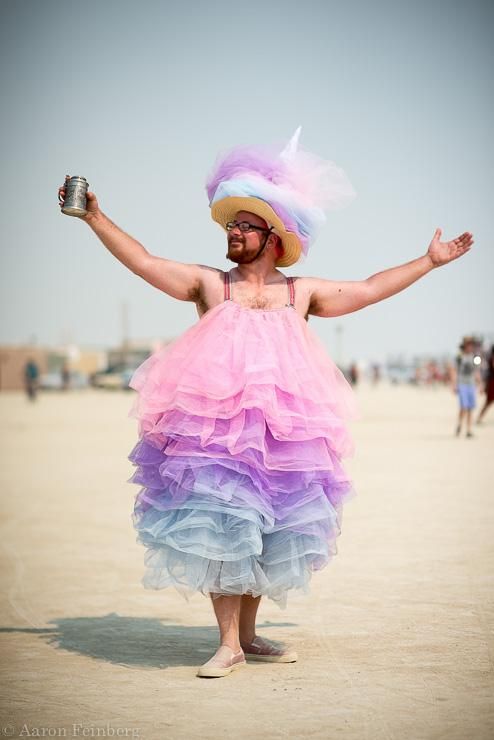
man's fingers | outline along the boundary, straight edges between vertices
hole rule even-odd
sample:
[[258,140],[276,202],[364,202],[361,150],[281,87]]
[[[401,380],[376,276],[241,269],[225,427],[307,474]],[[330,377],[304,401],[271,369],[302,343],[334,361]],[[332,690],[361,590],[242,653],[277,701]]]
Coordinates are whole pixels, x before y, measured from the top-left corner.
[[472,235],[470,232],[465,232],[465,233],[455,239],[454,239],[452,243],[456,246],[460,246],[462,247],[466,245],[468,246],[472,244],[473,244],[473,240]]

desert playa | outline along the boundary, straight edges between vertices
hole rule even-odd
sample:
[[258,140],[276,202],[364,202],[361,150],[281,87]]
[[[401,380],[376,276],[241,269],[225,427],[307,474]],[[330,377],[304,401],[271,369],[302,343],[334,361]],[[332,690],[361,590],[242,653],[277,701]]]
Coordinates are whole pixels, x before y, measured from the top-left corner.
[[206,738],[340,738],[346,740],[487,740],[494,736],[493,618],[494,526],[494,414],[492,408],[473,439],[455,438],[456,400],[450,389],[383,386],[357,388],[362,417],[352,425],[357,454],[345,463],[354,480],[357,495],[345,508],[337,555],[326,569],[313,575],[310,594],[290,593],[286,611],[266,599],[259,609],[259,634],[291,643],[300,654],[297,664],[251,664],[223,679],[197,679],[195,671],[217,648],[217,632],[209,599],[198,593],[187,602],[174,590],[150,591],[141,587],[144,548],[136,542],[131,517],[137,486],[126,482],[134,470],[127,458],[138,436],[135,421],[127,416],[134,392],[85,390],[69,393],[45,392],[32,404],[21,392],[0,394],[2,525],[2,734],[9,737],[138,737],[146,740]]

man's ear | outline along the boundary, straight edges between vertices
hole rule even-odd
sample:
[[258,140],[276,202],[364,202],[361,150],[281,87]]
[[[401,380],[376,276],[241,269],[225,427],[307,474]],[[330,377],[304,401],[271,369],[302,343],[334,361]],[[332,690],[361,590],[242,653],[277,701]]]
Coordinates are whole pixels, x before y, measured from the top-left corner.
[[268,238],[268,245],[273,248],[273,249],[276,253],[277,250],[277,246],[279,242],[278,236],[275,234],[271,233]]
[[274,234],[275,240],[275,244],[274,246],[275,252],[277,259],[281,258],[283,256],[284,252],[284,248],[282,244],[281,239],[278,235]]

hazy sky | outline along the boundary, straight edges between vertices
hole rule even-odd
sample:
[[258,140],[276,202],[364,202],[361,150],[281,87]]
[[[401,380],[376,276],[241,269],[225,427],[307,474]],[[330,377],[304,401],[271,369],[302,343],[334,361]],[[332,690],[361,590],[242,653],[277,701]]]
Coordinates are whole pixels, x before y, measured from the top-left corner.
[[343,327],[343,360],[386,357],[390,353],[453,352],[462,333],[477,331],[494,338],[493,233],[488,214],[493,209],[493,3],[484,2],[400,2],[268,2],[180,2],[91,0],[83,2],[1,0],[0,38],[2,99],[2,262],[0,342],[27,342],[34,334],[40,344],[70,340],[85,345],[113,344],[121,338],[121,302],[128,301],[132,339],[175,336],[198,319],[193,304],[173,300],[131,273],[107,251],[85,223],[60,214],[56,192],[66,173],[86,176],[105,213],[153,253],[182,261],[232,267],[225,258],[225,235],[211,219],[203,182],[219,150],[241,143],[267,143],[289,138],[299,123],[303,126],[301,145],[344,167],[358,195],[348,208],[330,215],[306,262],[287,268],[286,273],[356,281],[424,254],[437,225],[447,240],[469,229],[476,242],[467,256],[429,274],[404,292],[354,314],[335,319],[310,318],[310,324],[334,354],[337,325]]

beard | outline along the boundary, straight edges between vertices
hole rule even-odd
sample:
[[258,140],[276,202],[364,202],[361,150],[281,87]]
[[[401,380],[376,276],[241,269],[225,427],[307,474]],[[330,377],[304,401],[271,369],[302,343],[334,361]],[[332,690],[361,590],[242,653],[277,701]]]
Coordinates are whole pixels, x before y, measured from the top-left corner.
[[228,242],[228,247],[226,255],[226,258],[233,262],[237,264],[243,264],[249,262],[253,255],[246,252],[244,242],[240,241],[235,241],[232,243]]
[[229,241],[226,256],[227,259],[237,264],[246,264],[255,260],[257,250],[253,249],[250,251],[245,249],[245,243],[241,240],[233,240],[233,243]]

